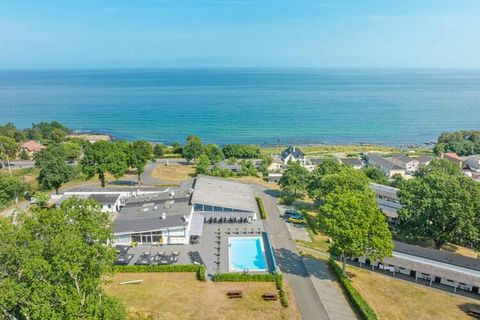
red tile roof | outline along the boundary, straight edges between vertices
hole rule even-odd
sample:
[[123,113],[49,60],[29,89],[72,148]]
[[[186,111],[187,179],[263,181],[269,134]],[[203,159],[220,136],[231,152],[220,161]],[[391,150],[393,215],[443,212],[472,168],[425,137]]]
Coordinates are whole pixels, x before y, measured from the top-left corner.
[[32,140],[31,140],[22,144],[20,148],[25,149],[30,152],[38,152],[45,148],[42,144],[36,141]]

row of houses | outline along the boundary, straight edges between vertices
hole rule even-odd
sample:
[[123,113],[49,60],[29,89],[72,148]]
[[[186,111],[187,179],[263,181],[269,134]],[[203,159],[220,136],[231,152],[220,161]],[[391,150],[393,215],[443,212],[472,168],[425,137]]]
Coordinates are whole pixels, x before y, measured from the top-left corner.
[[57,205],[73,196],[85,199],[90,198],[100,203],[104,212],[108,212],[113,220],[115,245],[158,244],[189,244],[192,238],[197,238],[202,235],[204,222],[208,221],[243,222],[256,221],[258,217],[258,209],[253,190],[249,185],[234,181],[215,177],[199,175],[196,179],[180,186],[161,189],[157,188],[142,188],[138,189],[122,188],[77,188],[66,191],[57,201]]
[[417,246],[401,242],[394,241],[394,248],[392,257],[385,258],[381,261],[371,261],[364,257],[352,259],[361,265],[366,265],[383,270],[389,271],[395,276],[399,274],[410,277],[416,282],[421,282],[431,286],[436,283],[451,287],[454,293],[459,289],[479,294],[480,282],[480,260],[447,251]]
[[387,178],[391,178],[397,175],[404,177],[410,177],[422,166],[426,166],[432,161],[434,157],[430,156],[426,156],[410,157],[406,155],[395,155],[391,157],[384,157],[377,153],[367,153],[365,157],[367,164],[371,166],[375,167],[381,170]]

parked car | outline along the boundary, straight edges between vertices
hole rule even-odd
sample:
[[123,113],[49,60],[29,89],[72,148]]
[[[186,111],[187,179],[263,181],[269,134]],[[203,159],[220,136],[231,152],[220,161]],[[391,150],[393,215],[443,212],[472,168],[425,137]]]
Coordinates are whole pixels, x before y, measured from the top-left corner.
[[300,213],[299,212],[294,210],[289,209],[285,211],[283,217],[288,220],[289,219],[291,218],[299,220],[303,220],[304,218],[304,216]]
[[289,217],[287,221],[294,224],[306,224],[306,220],[302,217],[301,219],[296,219],[298,218]]

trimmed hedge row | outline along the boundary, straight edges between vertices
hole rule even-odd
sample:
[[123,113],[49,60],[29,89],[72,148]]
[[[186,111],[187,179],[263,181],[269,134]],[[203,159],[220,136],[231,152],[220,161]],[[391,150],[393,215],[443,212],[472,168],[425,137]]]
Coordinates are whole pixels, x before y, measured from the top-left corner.
[[278,275],[274,274],[254,274],[234,273],[221,273],[213,276],[213,281],[218,282],[274,282]]
[[263,201],[260,197],[255,197],[257,204],[259,208],[260,214],[261,219],[265,220],[267,218],[266,213],[264,206]]
[[301,210],[310,228],[315,235],[318,235],[318,233],[316,229],[316,223],[315,218],[314,218],[308,213],[304,210]]
[[279,294],[280,302],[283,307],[288,307],[288,299],[285,291],[283,287],[283,278],[282,274],[248,274],[226,273],[216,274],[212,280],[216,282],[274,282]]
[[360,315],[361,319],[366,320],[378,320],[378,317],[372,308],[368,304],[361,295],[352,285],[348,278],[342,273],[342,269],[338,265],[331,257],[329,260],[329,265],[332,270],[336,275],[345,289],[350,300],[357,310],[359,315]]
[[181,264],[177,265],[142,265],[120,266],[114,266],[114,272],[119,273],[136,273],[159,272],[195,272],[198,280],[202,281],[206,281],[206,270],[205,266],[201,265],[187,264]]

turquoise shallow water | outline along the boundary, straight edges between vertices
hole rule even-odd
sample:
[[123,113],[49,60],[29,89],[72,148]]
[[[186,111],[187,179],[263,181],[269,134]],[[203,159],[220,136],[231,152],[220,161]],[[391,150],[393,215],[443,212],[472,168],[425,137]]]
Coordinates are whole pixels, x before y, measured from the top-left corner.
[[346,143],[373,142],[385,144],[419,144],[435,140],[442,131],[461,129],[480,129],[480,70],[384,70],[350,69],[158,69],[150,70],[0,71],[0,123],[12,122],[21,127],[29,126],[32,122],[57,120],[74,129],[104,132],[125,139],[143,139],[162,142],[183,141],[188,134],[199,134],[205,141],[221,144],[232,142],[265,144],[288,143]]

